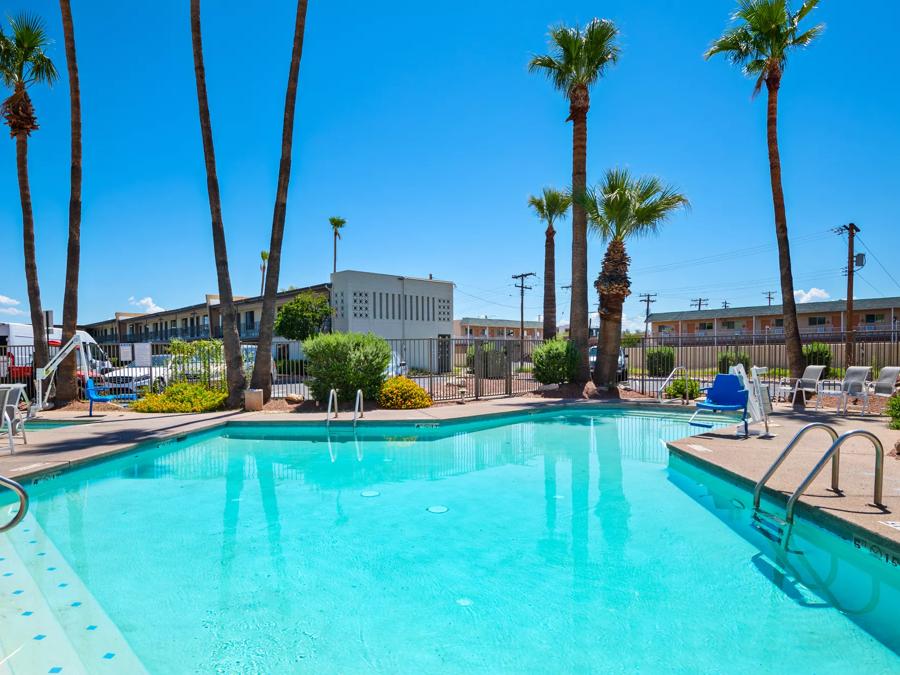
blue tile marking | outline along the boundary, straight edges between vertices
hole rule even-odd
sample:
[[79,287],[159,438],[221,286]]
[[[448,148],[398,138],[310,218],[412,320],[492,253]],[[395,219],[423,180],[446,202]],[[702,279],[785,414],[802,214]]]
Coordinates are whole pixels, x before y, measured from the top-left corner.
[[60,588],[64,588],[68,586],[68,583],[61,583],[57,585]]
[[46,637],[46,635],[42,634],[36,634],[33,639],[36,641],[40,641],[45,639]]
[[45,556],[46,554],[46,552],[41,552],[36,555],[40,556]]
[[107,653],[103,655],[103,658],[109,660],[115,657],[115,654],[111,652],[107,652]]
[[18,589],[14,591],[13,590],[12,595],[20,595],[24,593],[24,591],[20,589]]
[[78,601],[71,603],[70,607],[79,607],[83,604],[79,601]]
[[47,568],[47,571],[56,571],[57,568],[52,566]]
[[5,577],[9,577],[13,575],[13,573],[11,572],[7,572],[2,575]]
[[91,631],[93,631],[97,629],[97,626],[95,625],[90,625],[86,627],[86,630]]
[[34,612],[30,611],[23,611],[21,614],[21,616],[32,616]]
[[35,544],[38,542],[35,540],[29,540],[28,544]]
[[48,673],[58,673],[62,672],[63,668],[58,666],[54,666],[48,670]]

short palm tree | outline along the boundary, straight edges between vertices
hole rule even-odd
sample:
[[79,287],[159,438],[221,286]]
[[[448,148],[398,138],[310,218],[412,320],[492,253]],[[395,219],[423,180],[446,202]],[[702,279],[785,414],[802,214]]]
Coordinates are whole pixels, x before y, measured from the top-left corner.
[[16,143],[17,172],[23,221],[23,238],[26,282],[34,337],[34,368],[45,366],[49,358],[48,343],[39,336],[45,335],[45,330],[35,250],[34,223],[28,171],[28,138],[39,126],[28,90],[31,85],[44,83],[50,85],[58,78],[57,70],[45,51],[51,42],[39,17],[23,13],[9,20],[11,34],[7,35],[0,27],[0,76],[6,86],[12,88],[12,94],[1,104],[0,111]]
[[687,198],[655,177],[632,177],[626,169],[615,169],[607,171],[602,183],[587,191],[581,199],[592,230],[600,236],[607,246],[599,276],[594,284],[599,296],[600,333],[598,345],[598,355],[593,375],[594,383],[600,388],[615,390],[616,383],[618,355],[621,344],[622,310],[625,299],[630,295],[629,258],[626,249],[626,240],[657,233],[659,228],[675,211],[690,206]]
[[550,188],[544,187],[541,196],[529,196],[528,204],[540,219],[548,225],[545,231],[544,289],[543,304],[543,337],[548,340],[554,338],[556,333],[555,259],[555,233],[554,222],[565,217],[571,203],[571,197],[564,192]]
[[308,0],[297,0],[291,56],[286,89],[283,118],[281,150],[269,250],[269,256],[264,289],[257,351],[251,378],[251,387],[262,389],[265,402],[270,399],[273,379],[272,364],[272,344],[283,238],[286,219],[287,202],[291,173],[294,123],[300,64],[302,56]]
[[333,272],[336,272],[337,242],[341,237],[340,230],[346,225],[346,219],[334,216],[329,218],[329,222],[331,226],[333,234]]
[[[79,274],[80,270],[80,232],[82,213],[82,143],[80,89],[73,21],[70,0],[60,0],[60,4],[70,93],[70,119],[71,141],[69,220],[63,310],[62,343],[66,343],[74,336],[77,327]],[[76,398],[77,390],[75,354],[73,354],[60,365],[56,379],[56,405],[62,405]]]
[[222,323],[222,335],[228,393],[226,404],[230,409],[241,406],[245,380],[238,323],[238,315],[233,296],[222,212],[206,83],[202,41],[200,0],[190,0],[190,24],[200,126],[207,178],[207,188],[211,219],[214,255],[219,293],[219,310]]
[[264,291],[265,283],[265,278],[267,266],[269,255],[268,251],[264,250],[260,252],[261,264],[260,263],[261,278],[261,288],[260,295],[263,295]]
[[805,0],[795,14],[791,12],[785,0],[741,0],[732,20],[738,24],[729,29],[709,47],[705,55],[707,59],[717,54],[723,54],[732,64],[742,66],[745,74],[755,79],[754,95],[766,86],[768,98],[767,113],[767,138],[776,235],[779,253],[784,319],[784,334],[789,367],[792,377],[800,377],[803,367],[803,358],[796,311],[784,196],[781,177],[781,167],[777,133],[778,95],[788,54],[794,50],[808,46],[822,33],[824,26],[820,24],[801,32],[799,24],[818,4],[818,0]]
[[[609,20],[594,19],[583,28],[562,25],[550,28],[551,54],[534,56],[529,64],[530,72],[543,72],[558,90],[563,92],[569,102],[569,121],[573,122],[572,177],[572,195],[581,195],[586,187],[587,114],[590,106],[589,90],[602,76],[609,65],[617,61],[620,51],[617,41],[619,33],[615,25]],[[571,298],[569,335],[579,352],[581,358],[576,380],[586,382],[589,378],[588,349],[587,238],[587,225],[585,212],[578,199],[573,203],[572,214]]]

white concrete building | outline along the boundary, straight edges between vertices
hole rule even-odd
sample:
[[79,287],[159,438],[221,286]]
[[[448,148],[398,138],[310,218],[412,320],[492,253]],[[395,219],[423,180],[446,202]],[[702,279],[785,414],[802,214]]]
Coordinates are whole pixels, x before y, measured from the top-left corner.
[[449,337],[453,334],[453,283],[446,281],[347,270],[331,274],[331,301],[335,312],[332,323],[333,331],[371,332],[386,338],[401,339]]

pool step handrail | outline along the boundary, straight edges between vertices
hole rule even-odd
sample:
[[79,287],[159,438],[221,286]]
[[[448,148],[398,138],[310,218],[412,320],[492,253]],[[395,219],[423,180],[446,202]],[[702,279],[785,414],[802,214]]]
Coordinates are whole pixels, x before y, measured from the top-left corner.
[[362,418],[364,415],[364,399],[362,390],[358,389],[356,393],[356,398],[354,407],[353,422],[353,426],[355,427],[359,418]]
[[871,441],[876,451],[875,472],[873,491],[873,505],[883,508],[883,482],[884,450],[883,445],[879,438],[870,431],[858,429],[846,432],[836,439],[788,500],[786,511],[786,520],[789,524],[793,522],[793,514],[796,503],[830,460],[835,460],[832,464],[833,471],[832,484],[832,489],[836,491],[836,481],[835,474],[840,448],[846,441],[856,437],[862,437]]
[[685,379],[687,379],[687,368],[683,366],[676,366],[658,389],[657,394],[657,399],[660,404],[664,403],[663,394],[666,388],[673,379],[676,373],[683,370],[685,374]]
[[329,391],[328,400],[328,404],[326,414],[326,426],[330,425],[332,409],[332,402],[334,405],[334,418],[337,419],[338,415],[338,401],[337,390],[333,388]]
[[9,531],[16,527],[24,518],[27,513],[29,505],[29,497],[23,486],[17,482],[4,476],[0,476],[0,485],[13,491],[18,496],[19,502],[19,507],[17,512],[9,522],[0,526],[0,533]]
[[[798,431],[782,452],[775,460],[760,480],[756,483],[753,494],[753,509],[758,512],[760,503],[762,489],[794,449],[799,442],[809,431],[820,428],[827,432],[831,437],[833,444],[838,438],[838,434],[833,426],[819,422],[815,422],[805,426]],[[839,454],[835,453],[832,465],[832,490],[837,492],[839,488]]]

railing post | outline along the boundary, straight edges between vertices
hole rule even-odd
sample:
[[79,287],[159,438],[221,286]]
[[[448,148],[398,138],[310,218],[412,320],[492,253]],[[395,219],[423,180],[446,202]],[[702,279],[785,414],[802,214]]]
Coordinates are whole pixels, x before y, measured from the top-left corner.
[[481,388],[482,384],[481,379],[481,373],[483,372],[482,353],[482,348],[480,340],[475,340],[474,353],[473,368],[475,380],[475,386],[474,397],[477,401],[481,396]]
[[[512,360],[508,344],[504,346],[506,366],[505,389],[506,396],[512,396]],[[524,343],[522,343],[521,349],[524,354]],[[520,353],[520,361],[524,358]]]

